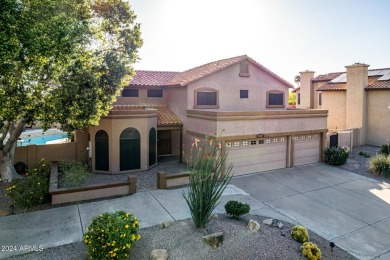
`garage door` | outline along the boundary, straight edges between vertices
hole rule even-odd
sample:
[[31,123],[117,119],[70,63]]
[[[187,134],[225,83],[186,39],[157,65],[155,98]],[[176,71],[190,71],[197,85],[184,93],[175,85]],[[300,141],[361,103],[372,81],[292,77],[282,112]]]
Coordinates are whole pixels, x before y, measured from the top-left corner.
[[318,134],[315,134],[311,135],[303,135],[295,136],[293,137],[294,147],[294,166],[297,166],[307,164],[316,163],[320,161],[320,135]]
[[227,156],[225,165],[229,165],[230,163],[234,163],[233,172],[234,170],[234,175],[239,175],[270,170],[284,168],[286,167],[286,160],[287,146],[286,137],[274,137],[276,138],[243,140],[237,141],[227,141],[226,144]]

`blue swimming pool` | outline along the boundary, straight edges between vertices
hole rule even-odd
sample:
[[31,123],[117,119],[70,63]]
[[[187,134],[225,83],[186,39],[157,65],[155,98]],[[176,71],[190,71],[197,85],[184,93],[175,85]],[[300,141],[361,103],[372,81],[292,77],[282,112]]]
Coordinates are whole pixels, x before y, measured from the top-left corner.
[[22,140],[19,140],[17,144],[19,146],[26,146],[32,144],[40,145],[44,145],[47,143],[45,142],[61,139],[66,138],[68,137],[67,133],[64,133],[60,134],[56,134],[52,135],[35,137],[31,138],[26,138]]

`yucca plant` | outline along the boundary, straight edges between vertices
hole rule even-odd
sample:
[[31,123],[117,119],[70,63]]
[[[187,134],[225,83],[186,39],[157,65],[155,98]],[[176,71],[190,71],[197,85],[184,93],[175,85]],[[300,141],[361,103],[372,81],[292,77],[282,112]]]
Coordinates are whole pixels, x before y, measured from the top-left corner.
[[206,224],[210,221],[211,214],[216,207],[223,192],[232,178],[232,163],[223,170],[224,163],[227,155],[222,155],[221,150],[221,143],[212,138],[206,137],[204,141],[197,139],[193,143],[188,163],[190,170],[189,185],[187,193],[183,192],[183,195],[190,209],[192,219],[193,219],[196,228],[204,228]]

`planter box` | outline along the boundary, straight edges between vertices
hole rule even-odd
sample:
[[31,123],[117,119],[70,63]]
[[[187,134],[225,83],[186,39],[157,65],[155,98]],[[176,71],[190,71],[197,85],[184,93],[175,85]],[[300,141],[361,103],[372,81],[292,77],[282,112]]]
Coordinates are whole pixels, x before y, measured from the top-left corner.
[[80,187],[66,188],[58,188],[58,163],[52,163],[52,166],[50,174],[49,193],[52,198],[52,205],[78,201],[88,200],[92,199],[108,197],[120,195],[127,195],[136,193],[136,187],[137,181],[136,176],[129,176],[129,180],[124,182],[117,182],[105,184],[98,184],[88,185]]
[[158,171],[157,174],[157,187],[160,189],[165,189],[179,187],[184,186],[189,184],[189,178],[190,174],[188,173],[181,173],[171,174],[167,175],[164,171]]

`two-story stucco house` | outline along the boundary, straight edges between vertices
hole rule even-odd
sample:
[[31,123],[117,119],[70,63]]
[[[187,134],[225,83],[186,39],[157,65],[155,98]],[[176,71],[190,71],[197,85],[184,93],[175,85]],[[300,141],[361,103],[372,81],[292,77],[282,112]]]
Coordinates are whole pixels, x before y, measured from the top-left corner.
[[288,91],[292,85],[251,58],[244,55],[213,62],[182,72],[148,71],[137,71],[133,79],[117,99],[108,115],[102,117],[98,126],[89,128],[93,171],[104,173],[123,173],[148,169],[156,165],[158,155],[177,155],[183,163],[195,138],[202,138],[208,135],[219,137],[221,142],[221,153],[228,153],[226,163],[234,162],[234,170],[236,175],[281,168],[321,161],[327,127],[327,110],[288,110]]
[[299,89],[294,90],[297,94],[297,108],[302,108],[325,109],[329,111],[328,120],[328,128],[332,131],[341,131],[349,129],[353,129],[352,146],[367,144],[374,145],[381,145],[389,142],[390,136],[390,68],[368,70],[369,65],[357,63],[346,67],[346,72],[338,72],[325,74],[314,77],[314,71],[305,71],[300,73],[301,79],[301,85]]

